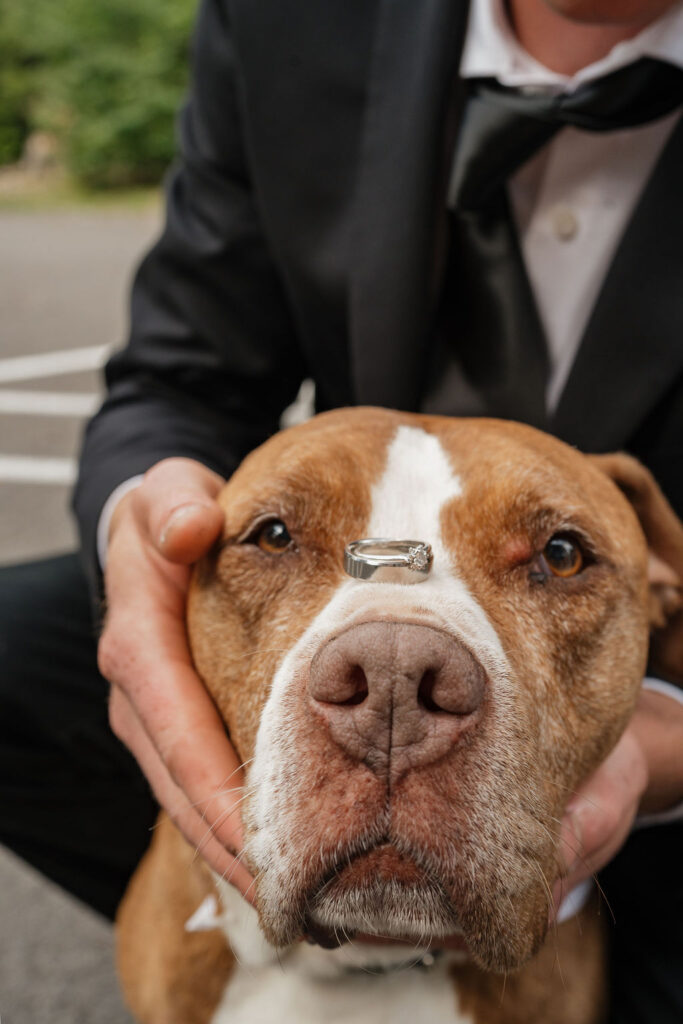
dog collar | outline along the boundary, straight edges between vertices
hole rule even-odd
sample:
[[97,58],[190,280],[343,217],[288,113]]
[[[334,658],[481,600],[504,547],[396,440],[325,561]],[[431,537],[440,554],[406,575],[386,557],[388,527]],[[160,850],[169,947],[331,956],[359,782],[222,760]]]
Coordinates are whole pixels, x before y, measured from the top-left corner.
[[342,973],[349,976],[366,975],[385,975],[412,970],[428,972],[432,970],[443,956],[444,950],[430,950],[420,955],[390,964],[371,961],[363,965],[348,965],[343,967]]

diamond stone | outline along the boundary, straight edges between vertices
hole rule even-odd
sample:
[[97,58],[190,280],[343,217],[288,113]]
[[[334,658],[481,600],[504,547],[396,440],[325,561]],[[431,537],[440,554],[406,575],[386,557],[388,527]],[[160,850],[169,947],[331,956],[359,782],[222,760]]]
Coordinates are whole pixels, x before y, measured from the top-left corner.
[[429,566],[431,550],[426,544],[409,548],[408,557],[410,567],[419,570],[423,570]]

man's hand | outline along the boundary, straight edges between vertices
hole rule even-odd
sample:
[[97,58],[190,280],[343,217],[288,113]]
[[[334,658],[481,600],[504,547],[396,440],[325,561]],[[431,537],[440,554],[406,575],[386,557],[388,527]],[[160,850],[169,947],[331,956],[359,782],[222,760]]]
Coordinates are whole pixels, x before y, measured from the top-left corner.
[[102,673],[111,683],[110,720],[114,733],[131,749],[160,802],[189,841],[215,869],[249,897],[253,879],[237,859],[243,843],[239,809],[243,773],[215,707],[193,669],[185,630],[185,607],[191,565],[207,552],[222,529],[223,514],[215,499],[223,483],[221,478],[194,460],[175,458],[162,461],[148,472],[141,484],[121,499],[112,518],[105,580],[107,615],[99,647],[99,662]]
[[562,824],[559,855],[564,868],[563,877],[556,883],[553,894],[556,910],[563,898],[578,884],[603,868],[616,854],[627,838],[637,814],[665,811],[683,800],[683,705],[660,693],[643,690],[632,719],[617,745],[605,761],[577,792],[567,806]]

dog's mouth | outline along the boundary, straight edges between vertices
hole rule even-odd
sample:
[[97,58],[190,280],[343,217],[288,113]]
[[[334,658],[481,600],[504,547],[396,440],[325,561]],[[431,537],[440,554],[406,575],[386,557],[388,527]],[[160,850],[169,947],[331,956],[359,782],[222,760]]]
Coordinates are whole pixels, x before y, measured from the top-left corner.
[[322,947],[334,948],[352,940],[405,942],[422,949],[457,949],[488,970],[503,971],[518,968],[540,945],[547,929],[547,897],[535,876],[519,875],[522,865],[510,855],[504,865],[490,858],[478,861],[479,878],[472,884],[473,855],[466,847],[461,851],[459,870],[452,870],[431,847],[376,831],[339,848],[314,872],[304,864],[288,889],[280,880],[268,881],[270,888],[265,899],[259,898],[259,915],[266,938],[275,946],[287,946],[303,935]]
[[417,858],[401,851],[386,839],[368,849],[363,849],[340,859],[317,886],[307,900],[306,933],[320,945],[328,947],[338,946],[359,934],[428,944],[436,939],[461,933],[456,911],[443,886],[419,862]]

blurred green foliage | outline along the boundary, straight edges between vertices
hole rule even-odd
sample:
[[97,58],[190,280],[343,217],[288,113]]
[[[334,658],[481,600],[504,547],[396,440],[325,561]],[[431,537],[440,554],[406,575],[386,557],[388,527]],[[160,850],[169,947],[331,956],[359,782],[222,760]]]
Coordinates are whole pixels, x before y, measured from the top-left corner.
[[174,116],[187,80],[189,42],[196,0],[0,0],[0,164],[18,160],[29,132],[42,129],[56,134],[64,161],[79,181],[93,187],[117,187],[158,181],[174,152]]
[[14,0],[3,0],[0,10],[0,164],[10,162],[18,157],[30,125],[30,113],[33,86],[32,79],[36,65],[40,63],[40,56],[34,49],[31,38],[23,38],[25,20],[22,5]]

